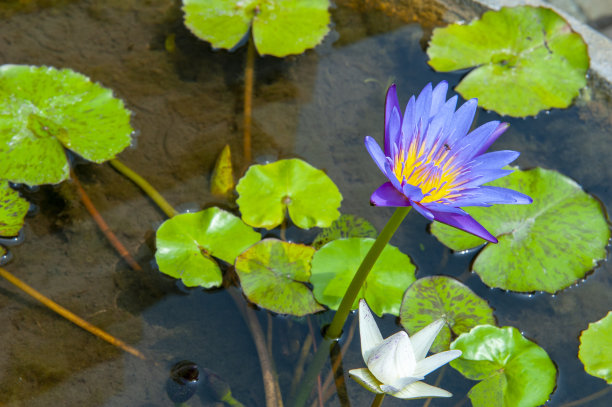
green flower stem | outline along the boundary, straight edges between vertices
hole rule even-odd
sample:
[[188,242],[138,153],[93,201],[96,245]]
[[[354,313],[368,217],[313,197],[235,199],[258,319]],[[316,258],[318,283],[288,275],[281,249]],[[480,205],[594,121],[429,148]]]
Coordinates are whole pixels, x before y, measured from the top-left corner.
[[371,407],[380,407],[386,394],[382,393],[381,394],[377,394],[371,405]]
[[118,160],[116,159],[112,159],[108,161],[115,169],[135,183],[138,186],[152,199],[170,219],[179,213],[161,196],[161,194],[143,178]]
[[348,288],[336,313],[326,333],[326,338],[335,339],[340,337],[343,327],[355,301],[371,269],[393,235],[412,207],[398,207],[383,229],[360,265]]

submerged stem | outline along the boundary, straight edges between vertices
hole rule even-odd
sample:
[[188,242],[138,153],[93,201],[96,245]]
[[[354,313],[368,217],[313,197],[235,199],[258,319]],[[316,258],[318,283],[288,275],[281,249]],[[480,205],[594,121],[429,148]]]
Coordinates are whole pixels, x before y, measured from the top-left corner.
[[253,91],[254,71],[255,49],[252,37],[249,37],[247,49],[247,57],[245,69],[244,88],[244,120],[243,153],[244,164],[249,165],[252,159],[251,148],[251,132],[252,110],[252,97]]
[[371,405],[371,407],[379,407],[381,406],[385,396],[384,392],[380,394],[377,394],[374,400]]
[[57,313],[71,322],[113,345],[143,360],[147,359],[140,351],[91,324],[65,308],[61,306],[42,294],[19,279],[3,268],[0,267],[0,276],[4,278],[27,294],[31,296],[53,311]]
[[108,161],[114,168],[133,182],[145,192],[158,206],[168,217],[172,217],[178,214],[178,213],[161,195],[156,189],[143,178],[117,159],[113,159]]

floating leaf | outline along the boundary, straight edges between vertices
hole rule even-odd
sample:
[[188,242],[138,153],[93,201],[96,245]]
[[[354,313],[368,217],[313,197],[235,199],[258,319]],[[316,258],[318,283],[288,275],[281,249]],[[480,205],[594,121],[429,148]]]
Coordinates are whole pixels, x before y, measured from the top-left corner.
[[211,181],[211,194],[219,196],[228,196],[234,187],[234,180],[230,149],[229,145],[225,145],[216,162]]
[[[336,311],[346,291],[361,262],[374,243],[374,239],[364,238],[348,238],[329,242],[315,253],[312,261],[311,280],[315,297],[318,301]],[[398,315],[403,294],[410,284],[415,281],[415,268],[409,257],[393,246],[387,245],[374,265],[351,308],[356,309],[360,298],[365,298],[372,311],[381,316],[385,313]]]
[[[554,171],[538,168],[526,171],[516,171],[505,177],[488,184],[520,191],[532,197],[534,202],[529,205],[496,205],[490,208],[472,207],[465,209],[499,240],[499,244],[487,244],[474,261],[473,268],[488,286],[523,292],[538,291],[555,292],[569,286],[595,267],[598,261],[605,259],[610,232],[603,209],[597,200],[583,191],[580,186],[570,179]],[[457,252],[480,246],[484,241],[458,230],[435,222],[432,226],[432,233],[443,243]]]
[[612,384],[612,310],[605,317],[598,321],[590,324],[586,330],[582,332],[580,337],[579,358],[585,366],[585,371],[591,375],[604,379],[608,384]]
[[479,297],[471,290],[456,279],[444,276],[431,276],[416,280],[405,292],[400,310],[400,323],[409,333],[413,334],[436,320],[442,318],[447,322],[436,338],[432,346],[432,352],[436,353],[448,350],[452,340],[451,336],[456,336],[466,332],[478,325],[495,324],[495,320],[492,309],[485,300]]
[[254,42],[259,53],[281,57],[291,54],[299,54],[317,45],[329,31],[330,15],[328,9],[330,0],[245,0],[241,1],[221,0],[183,0],[183,9],[185,13],[185,25],[198,37],[211,43],[213,47],[231,49],[238,45],[247,34],[252,24]]
[[478,98],[480,106],[500,113],[519,117],[537,114],[541,110],[555,107],[566,108],[586,84],[586,73],[589,66],[587,47],[580,35],[572,31],[568,23],[550,8],[524,6],[485,12],[481,19],[466,25],[454,24],[444,28],[435,29],[427,53],[430,59],[429,64],[436,70],[445,72],[475,67],[455,88],[465,99]]
[[8,181],[0,180],[0,236],[8,237],[17,235],[23,226],[25,217],[29,208],[29,203],[24,199],[20,197],[18,192],[9,187]]
[[240,196],[237,200],[244,222],[254,227],[260,227],[271,229],[281,224],[287,210],[294,224],[301,228],[307,229],[314,226],[327,227],[339,216],[338,208],[343,197],[334,183],[323,171],[316,169],[304,161],[297,159],[288,159],[264,165],[252,165],[238,183],[236,189]]
[[322,230],[315,238],[312,245],[316,249],[318,249],[330,241],[342,238],[355,237],[377,238],[378,233],[374,226],[369,222],[363,218],[352,215],[342,215],[333,222],[329,227]]
[[468,333],[461,334],[451,345],[451,349],[462,350],[462,356],[449,364],[469,379],[482,381],[472,388],[468,394],[474,407],[490,407],[536,406],[544,404],[555,387],[556,369],[545,350],[522,336],[515,327],[497,327],[489,325],[482,325],[474,328]]
[[69,176],[69,168],[64,148],[68,148],[88,160],[99,163],[113,158],[131,143],[130,112],[125,109],[122,101],[113,97],[111,91],[91,82],[89,78],[68,69],[58,70],[54,68],[19,65],[2,65],[0,69],[0,153],[3,158],[0,162],[0,178],[31,185],[62,182]]
[[226,211],[214,207],[202,211],[177,215],[163,223],[158,229],[156,235],[156,242],[157,250],[155,256],[160,271],[175,278],[180,278],[187,287],[200,286],[207,288],[217,287],[221,285],[222,279],[220,268],[212,258],[213,256],[229,263],[234,263],[236,257],[247,248],[260,240],[260,235],[242,222],[239,218]]
[[240,279],[242,289],[249,300],[265,308],[278,313],[302,316],[324,310],[321,305],[316,302],[311,291],[305,284],[310,279],[310,262],[315,251],[312,247],[305,245],[285,242],[275,239],[265,239],[254,245],[238,256],[234,267]]

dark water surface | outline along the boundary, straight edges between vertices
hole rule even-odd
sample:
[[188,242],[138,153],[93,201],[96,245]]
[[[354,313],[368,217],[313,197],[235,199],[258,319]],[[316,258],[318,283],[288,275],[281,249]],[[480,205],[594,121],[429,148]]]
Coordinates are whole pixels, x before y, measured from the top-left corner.
[[[26,194],[40,209],[27,220],[25,244],[11,249],[16,259],[6,268],[59,303],[146,353],[155,363],[143,362],[119,351],[45,309],[7,283],[0,282],[0,404],[10,406],[169,406],[165,388],[169,368],[184,358],[215,371],[231,385],[235,397],[250,407],[265,405],[261,375],[253,341],[232,299],[224,291],[183,290],[154,269],[154,230],[166,218],[141,191],[107,165],[77,165],[77,174],[105,219],[146,270],[135,273],[116,255],[82,206],[70,181]],[[178,209],[224,204],[209,194],[209,177],[216,156],[228,142],[239,159],[242,137],[242,75],[246,51],[216,52],[185,30],[179,8],[172,0],[86,0],[53,2],[10,2],[0,4],[0,62],[73,68],[112,89],[134,113],[132,123],[138,132],[134,147],[119,155],[121,160],[148,179]],[[326,171],[344,194],[342,212],[362,215],[381,228],[392,211],[368,206],[370,193],[384,180],[363,146],[363,136],[371,135],[382,141],[384,94],[389,83],[396,82],[401,105],[428,82],[448,80],[453,87],[461,76],[433,72],[427,65],[422,46],[429,30],[408,22],[411,14],[393,9],[394,15],[346,6],[333,9],[334,29],[315,51],[283,59],[267,57],[257,59],[253,117],[254,156],[260,161],[297,156]],[[473,254],[453,254],[428,233],[426,220],[412,213],[392,241],[418,265],[417,277],[444,274],[459,277],[493,306],[499,325],[513,325],[545,349],[559,368],[558,385],[549,404],[557,407],[605,388],[605,381],[587,375],[577,357],[580,331],[609,312],[612,302],[610,265],[606,261],[582,282],[553,296],[547,294],[521,295],[488,289],[469,269]],[[612,154],[612,110],[609,98],[591,87],[574,108],[542,114],[535,118],[512,120],[510,129],[493,145],[495,150],[510,149],[523,152],[517,163],[524,168],[538,166],[558,170],[576,181],[610,208],[612,201],[610,158]],[[283,389],[287,393],[299,347],[309,332],[304,322],[272,317],[274,356]],[[474,383],[448,367],[440,386],[456,394],[452,399],[434,399],[430,406],[470,405],[464,396]],[[363,366],[357,333],[344,360],[345,370]],[[373,396],[352,382],[347,383],[353,406],[369,406]],[[421,6],[419,17],[430,18],[428,25],[449,14]],[[190,400],[191,407],[213,405],[203,390]],[[388,315],[381,322],[384,336],[400,329]],[[176,50],[169,54],[163,45],[168,34],[176,34]],[[289,230],[289,238],[310,240],[314,233]],[[498,119],[496,114],[479,112],[478,123]],[[611,400],[604,397],[583,405],[607,407]],[[263,311],[257,314],[265,330],[270,319]],[[384,405],[406,405],[388,396]],[[433,384],[437,372],[426,379]],[[328,405],[340,405],[335,397]]]

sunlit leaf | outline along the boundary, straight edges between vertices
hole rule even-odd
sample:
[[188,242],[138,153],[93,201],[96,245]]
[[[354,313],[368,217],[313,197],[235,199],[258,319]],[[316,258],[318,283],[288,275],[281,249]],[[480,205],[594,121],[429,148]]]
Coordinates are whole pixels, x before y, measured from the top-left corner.
[[[375,239],[363,238],[348,238],[329,242],[315,253],[312,261],[311,280],[315,297],[318,301],[332,309],[337,309],[351,281],[364,257],[373,244]],[[352,307],[356,310],[359,298],[365,298],[372,311],[381,316],[385,313],[398,315],[403,293],[415,279],[415,267],[408,256],[404,254],[396,247],[387,245],[374,265],[360,291]]]
[[225,146],[217,159],[211,179],[211,194],[219,196],[226,196],[234,189],[234,180],[230,149],[229,145],[225,145]]
[[29,203],[24,199],[20,197],[18,192],[9,187],[8,181],[0,180],[0,236],[8,237],[17,235],[23,226],[25,217],[29,208]]
[[589,66],[587,47],[580,35],[572,31],[570,24],[549,8],[523,7],[503,8],[499,11],[489,11],[483,14],[482,18],[467,25],[456,24],[434,30],[427,53],[430,59],[429,64],[436,70],[445,72],[475,67],[473,71],[463,78],[455,90],[466,99],[477,98],[480,106],[500,113],[519,117],[537,114],[541,110],[555,107],[566,108],[586,84],[586,73]]
[[113,97],[112,92],[95,83],[85,76],[68,69],[58,70],[54,68],[19,65],[2,65],[0,69],[0,156],[0,178],[31,185],[60,182],[68,178],[69,168],[64,148],[70,149],[86,159],[98,163],[111,159],[131,143],[130,113],[119,99]]
[[[487,244],[478,254],[472,268],[488,286],[521,292],[544,291],[552,293],[567,287],[583,277],[597,265],[598,261],[605,259],[610,232],[602,206],[596,199],[584,192],[580,186],[570,179],[554,171],[538,168],[526,171],[517,171],[488,185],[497,186],[517,190],[534,198],[531,205],[495,205],[491,207],[467,207],[467,211],[499,240],[499,244]],[[443,243],[458,252],[482,245],[484,241],[466,233],[442,224],[434,223],[431,232]]]
[[328,228],[324,228],[316,237],[312,244],[314,248],[318,249],[330,241],[342,238],[355,237],[360,237],[377,238],[378,233],[374,226],[369,222],[363,218],[352,215],[342,215],[333,222]]
[[495,319],[493,315],[493,311],[486,301],[475,294],[472,290],[455,279],[444,276],[432,276],[418,279],[405,291],[400,311],[400,322],[409,334],[413,334],[438,319],[443,318],[446,322],[433,344],[431,350],[436,353],[448,350],[451,342],[456,336],[466,332],[478,325],[495,324]]
[[594,376],[604,379],[608,384],[612,384],[612,310],[605,317],[598,321],[589,324],[588,328],[581,333],[580,339],[579,358],[585,366],[585,371]]
[[281,314],[289,314],[297,316],[301,316],[324,310],[322,306],[316,302],[310,289],[305,285],[310,277],[310,262],[315,251],[311,246],[285,242],[274,239],[265,239],[252,246],[237,257],[235,267],[244,293],[250,301],[262,307]]
[[231,49],[238,45],[247,34],[251,25],[256,48],[260,54],[268,54],[281,57],[291,54],[299,54],[317,45],[329,31],[330,15],[328,9],[330,0],[183,0],[183,9],[185,13],[185,25],[198,37],[211,43],[213,47]]
[[340,215],[338,210],[342,196],[334,183],[323,171],[316,169],[304,161],[297,159],[288,159],[264,165],[252,165],[240,180],[236,188],[239,195],[237,200],[244,222],[254,227],[260,227],[271,229],[281,224],[287,211],[291,219],[296,226],[306,229],[313,227],[327,227]]
[[157,250],[155,256],[160,271],[173,277],[182,279],[183,283],[188,287],[197,286],[208,288],[220,286],[222,282],[221,272],[213,256],[229,263],[234,263],[236,257],[247,248],[260,240],[260,235],[242,222],[239,218],[223,210],[214,207],[195,213],[188,213],[177,215],[163,223],[158,229],[156,235],[156,242]]
[[522,336],[515,327],[497,327],[489,325],[482,325],[474,328],[468,333],[461,334],[451,345],[451,349],[462,350],[462,356],[450,362],[451,366],[456,369],[469,379],[482,381],[471,389],[468,394],[474,407],[498,406],[502,407],[527,406],[538,406],[544,404],[555,387],[556,369],[545,350]]

